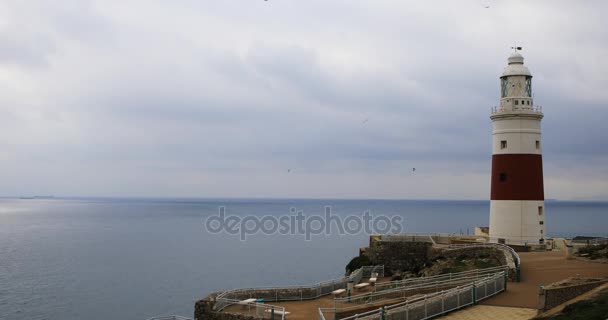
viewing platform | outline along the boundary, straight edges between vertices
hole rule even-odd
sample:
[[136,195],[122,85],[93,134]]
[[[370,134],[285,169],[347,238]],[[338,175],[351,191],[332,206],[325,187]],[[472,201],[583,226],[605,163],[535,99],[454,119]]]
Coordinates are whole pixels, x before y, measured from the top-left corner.
[[[504,256],[500,266],[422,277],[416,277],[400,280],[393,280],[385,274],[387,265],[361,267],[343,278],[306,286],[236,289],[213,294],[198,302],[195,308],[195,319],[312,319],[327,320],[340,319],[344,320],[365,319],[427,319],[475,304],[499,307],[524,308],[520,313],[527,314],[537,307],[539,296],[539,286],[574,276],[604,278],[608,277],[607,265],[587,261],[566,259],[566,242],[562,239],[554,239],[541,251],[519,252],[506,245],[475,241],[483,239],[477,236],[432,234],[404,234],[400,235],[370,235],[370,248],[361,249],[366,254],[378,254],[374,243],[392,247],[412,248],[411,245],[418,245],[448,257],[453,256],[496,254]],[[504,308],[505,312],[518,312]]]

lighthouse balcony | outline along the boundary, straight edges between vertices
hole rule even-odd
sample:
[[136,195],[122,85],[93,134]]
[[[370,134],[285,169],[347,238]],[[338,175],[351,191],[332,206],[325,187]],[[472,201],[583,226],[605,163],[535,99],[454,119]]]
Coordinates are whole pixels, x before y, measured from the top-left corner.
[[542,106],[534,106],[523,105],[519,106],[497,106],[491,107],[491,115],[500,114],[531,114],[542,115]]

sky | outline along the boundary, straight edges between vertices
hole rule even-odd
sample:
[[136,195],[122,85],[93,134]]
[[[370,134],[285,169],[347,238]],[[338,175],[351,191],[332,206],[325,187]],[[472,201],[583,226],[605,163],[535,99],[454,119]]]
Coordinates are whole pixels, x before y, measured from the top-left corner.
[[179,1],[137,0],[121,1],[107,0],[0,0],[0,196],[218,197],[449,199],[489,199],[491,147],[490,108],[499,104],[499,78],[514,45],[522,46],[526,64],[532,73],[535,104],[543,106],[543,155],[546,198],[568,200],[608,200],[608,40],[608,1],[511,0],[446,1],[360,0],[183,0]]

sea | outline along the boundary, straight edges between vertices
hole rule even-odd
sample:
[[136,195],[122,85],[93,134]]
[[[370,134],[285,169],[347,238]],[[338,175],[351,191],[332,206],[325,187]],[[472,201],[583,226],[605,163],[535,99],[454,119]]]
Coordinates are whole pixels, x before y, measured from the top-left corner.
[[[2,198],[0,202],[0,319],[13,320],[93,320],[124,319],[143,320],[160,315],[179,315],[192,317],[195,302],[211,292],[232,288],[310,284],[343,276],[345,265],[368,243],[370,230],[359,228],[354,218],[365,216],[399,218],[400,232],[472,234],[474,226],[488,226],[489,201],[279,199],[137,199],[79,198],[22,199]],[[580,202],[546,201],[546,226],[549,236],[570,236],[583,235],[608,236],[608,202]],[[307,235],[297,228],[273,229],[273,218],[291,217],[297,214],[318,218],[309,227],[319,232]],[[334,220],[332,229],[324,233],[319,224],[329,210]],[[256,219],[265,223],[264,227],[243,237],[242,230],[255,224]],[[217,223],[223,211],[224,219],[232,216],[233,225]],[[350,221],[350,227],[340,231],[338,221]],[[285,218],[286,226],[293,226],[291,218]],[[234,230],[243,222],[240,234]],[[386,226],[388,219],[376,227]],[[216,217],[212,224],[210,217]]]

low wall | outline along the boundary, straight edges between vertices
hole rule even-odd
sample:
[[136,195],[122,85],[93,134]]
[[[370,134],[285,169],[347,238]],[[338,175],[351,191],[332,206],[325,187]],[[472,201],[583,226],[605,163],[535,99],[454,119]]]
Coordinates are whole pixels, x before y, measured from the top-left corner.
[[553,288],[545,288],[541,287],[539,291],[539,302],[538,309],[544,311],[551,309],[557,306],[591,290],[605,283],[608,283],[608,279],[604,279],[596,282]]

